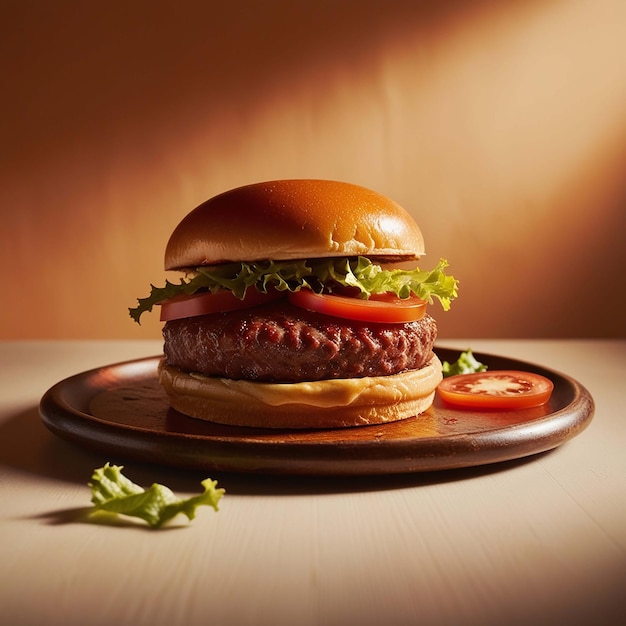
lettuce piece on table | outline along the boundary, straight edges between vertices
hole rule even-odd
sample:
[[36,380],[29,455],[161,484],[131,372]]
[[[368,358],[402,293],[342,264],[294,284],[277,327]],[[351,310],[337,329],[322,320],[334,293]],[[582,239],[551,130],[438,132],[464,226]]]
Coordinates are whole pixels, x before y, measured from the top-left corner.
[[156,483],[146,489],[134,483],[122,474],[123,466],[112,465],[108,463],[103,467],[95,470],[89,484],[92,495],[91,501],[96,511],[105,511],[116,514],[140,518],[154,528],[158,528],[179,514],[185,514],[189,520],[194,520],[197,507],[207,505],[218,511],[218,503],[226,490],[217,488],[217,481],[206,479],[200,482],[205,492],[186,499],[180,499],[166,486]]

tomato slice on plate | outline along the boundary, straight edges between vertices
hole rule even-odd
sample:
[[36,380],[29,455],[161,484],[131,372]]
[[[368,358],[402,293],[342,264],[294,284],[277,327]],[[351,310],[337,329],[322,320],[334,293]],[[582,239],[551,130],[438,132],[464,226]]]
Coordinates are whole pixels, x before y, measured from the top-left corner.
[[468,407],[502,409],[514,409],[535,407],[546,403],[549,399],[553,390],[553,382],[545,377],[534,373],[514,370],[494,370],[477,373],[456,375],[445,378],[438,386],[438,391],[444,402],[454,405]]
[[230,291],[225,290],[214,293],[204,292],[188,295],[178,296],[161,303],[161,310],[160,321],[168,321],[178,319],[246,308],[263,304],[282,297],[282,293],[274,292],[262,293],[253,288],[248,288],[242,301]]
[[304,309],[332,316],[361,321],[387,323],[403,323],[420,320],[424,315],[427,303],[419,298],[413,297],[402,299],[390,294],[373,295],[367,300],[358,298],[332,294],[319,294],[307,289],[301,289],[300,291],[289,293],[288,298],[291,303]]

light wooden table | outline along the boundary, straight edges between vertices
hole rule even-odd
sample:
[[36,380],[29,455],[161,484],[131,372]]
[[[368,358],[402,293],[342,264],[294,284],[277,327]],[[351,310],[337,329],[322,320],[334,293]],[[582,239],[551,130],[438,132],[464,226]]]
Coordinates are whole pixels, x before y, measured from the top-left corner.
[[[41,395],[58,380],[96,366],[160,353],[160,342],[0,342],[0,624],[8,626],[177,625],[399,625],[621,624],[626,613],[626,341],[501,341],[469,340],[439,343],[531,361],[567,374],[586,386],[596,400],[596,417],[584,432],[554,451],[519,462],[437,474],[349,479],[289,478],[230,475],[213,476],[227,491],[218,513],[204,506],[191,524],[183,517],[158,532],[133,524],[103,525],[84,521],[90,495],[86,485],[93,470],[109,459],[59,440],[42,425],[36,408]],[[126,463],[126,473],[142,485],[163,482],[180,494],[196,493],[202,475],[163,467]]]

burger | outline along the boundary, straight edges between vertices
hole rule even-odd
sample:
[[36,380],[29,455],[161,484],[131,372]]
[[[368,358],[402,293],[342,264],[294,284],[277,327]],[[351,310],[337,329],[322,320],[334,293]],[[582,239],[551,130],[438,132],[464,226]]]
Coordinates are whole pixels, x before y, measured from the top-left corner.
[[164,344],[158,376],[174,410],[191,417],[234,426],[298,429],[353,427],[396,421],[421,414],[430,407],[442,376],[442,365],[432,350],[437,334],[436,321],[425,311],[436,299],[446,311],[457,294],[457,280],[445,273],[446,261],[442,259],[434,269],[424,271],[414,266],[425,250],[421,230],[406,210],[388,198],[364,187],[337,181],[300,179],[264,182],[236,188],[209,199],[185,216],[170,236],[165,252],[165,270],[180,272],[178,280],[155,288],[129,312],[138,323],[142,314],[160,305]]

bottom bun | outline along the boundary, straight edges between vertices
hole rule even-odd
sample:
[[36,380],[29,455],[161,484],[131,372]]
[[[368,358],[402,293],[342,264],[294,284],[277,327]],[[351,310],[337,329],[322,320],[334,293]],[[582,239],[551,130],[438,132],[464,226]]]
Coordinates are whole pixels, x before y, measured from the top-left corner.
[[385,423],[400,420],[423,413],[431,406],[437,386],[442,379],[441,363],[433,352],[429,362],[423,368],[394,375],[293,383],[268,383],[203,376],[195,373],[186,373],[161,362],[159,369],[159,379],[170,398],[171,407],[188,416],[222,424],[251,427],[305,429],[351,427]]

